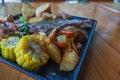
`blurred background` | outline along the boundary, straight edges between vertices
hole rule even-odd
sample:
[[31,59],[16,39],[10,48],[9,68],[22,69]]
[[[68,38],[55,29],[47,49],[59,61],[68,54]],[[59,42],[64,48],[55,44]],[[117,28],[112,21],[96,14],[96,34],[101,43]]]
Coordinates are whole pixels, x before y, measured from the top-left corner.
[[114,2],[115,3],[120,2],[120,0],[0,0],[0,3],[9,2],[19,2],[17,3],[22,2],[61,2],[59,1],[64,2],[72,3],[85,2],[83,3],[90,2]]

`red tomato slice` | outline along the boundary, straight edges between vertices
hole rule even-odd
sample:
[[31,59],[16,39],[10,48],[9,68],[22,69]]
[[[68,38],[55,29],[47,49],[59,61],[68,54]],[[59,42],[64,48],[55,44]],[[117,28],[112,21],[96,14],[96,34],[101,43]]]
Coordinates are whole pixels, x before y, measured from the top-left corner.
[[59,47],[64,48],[68,46],[66,43],[62,43],[55,41],[53,42]]
[[74,33],[70,31],[65,30],[61,30],[61,33],[64,34],[69,38],[73,37],[74,35]]

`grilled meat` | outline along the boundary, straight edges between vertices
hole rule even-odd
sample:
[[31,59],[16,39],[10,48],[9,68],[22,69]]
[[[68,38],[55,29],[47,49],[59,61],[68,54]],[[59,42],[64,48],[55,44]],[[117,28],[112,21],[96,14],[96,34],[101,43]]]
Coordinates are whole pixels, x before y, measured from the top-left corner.
[[70,19],[72,20],[68,20],[64,19],[66,20],[60,19],[53,19],[51,20],[47,20],[35,23],[36,24],[29,25],[30,32],[34,32],[32,33],[36,32],[40,32],[40,31],[44,32],[48,34],[53,30],[51,29],[58,28],[56,29],[60,30],[67,26],[73,26],[77,28],[81,28],[92,27],[92,21],[90,20],[81,20],[81,21]]

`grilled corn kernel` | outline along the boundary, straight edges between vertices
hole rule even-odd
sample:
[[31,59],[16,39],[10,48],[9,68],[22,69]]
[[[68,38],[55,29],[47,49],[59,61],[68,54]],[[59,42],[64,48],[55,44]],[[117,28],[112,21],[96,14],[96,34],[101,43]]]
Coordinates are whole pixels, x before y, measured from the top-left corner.
[[9,37],[8,39],[4,39],[1,41],[2,55],[2,56],[11,61],[15,61],[16,59],[16,55],[15,57],[14,50],[15,49],[17,42],[18,44],[19,38],[17,37]]
[[45,64],[47,61],[49,57],[49,55],[44,52],[40,43],[39,37],[38,39],[35,35],[27,35],[23,37],[22,37],[16,46],[15,50],[14,51],[17,59],[16,60],[17,63],[25,69],[29,70],[33,70]]

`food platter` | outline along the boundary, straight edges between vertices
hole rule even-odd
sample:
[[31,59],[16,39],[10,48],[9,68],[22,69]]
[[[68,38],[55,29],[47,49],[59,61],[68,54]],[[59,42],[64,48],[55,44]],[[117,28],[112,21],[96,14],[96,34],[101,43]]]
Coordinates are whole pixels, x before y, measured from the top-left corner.
[[[78,62],[74,70],[69,72],[61,71],[59,71],[59,66],[54,63],[50,60],[49,59],[48,63],[41,67],[35,70],[31,71],[26,70],[24,69],[14,62],[12,62],[2,57],[2,55],[0,55],[0,61],[1,61],[7,64],[20,71],[36,79],[37,80],[77,80],[78,77],[81,69],[82,67],[82,65],[84,61],[85,57],[87,53],[88,48],[92,39],[93,34],[96,26],[97,22],[96,20],[86,18],[74,16],[71,16],[73,20],[79,20],[77,21],[82,20],[80,21],[85,20],[90,20],[94,23],[92,23],[92,27],[91,27],[87,29],[86,30],[86,34],[87,38],[83,46],[82,50],[78,52],[79,57],[80,57]],[[16,17],[14,18],[18,18],[21,14],[18,14],[13,16]]]

